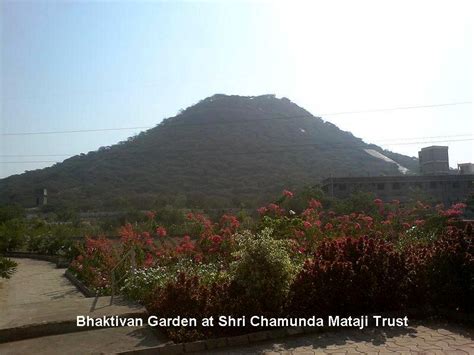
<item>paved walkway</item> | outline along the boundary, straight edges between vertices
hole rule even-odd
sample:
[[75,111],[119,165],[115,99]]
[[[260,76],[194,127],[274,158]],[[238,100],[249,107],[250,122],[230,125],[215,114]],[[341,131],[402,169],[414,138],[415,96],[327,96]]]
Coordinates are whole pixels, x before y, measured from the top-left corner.
[[0,279],[0,319],[2,310],[15,305],[63,299],[77,299],[84,297],[64,276],[64,269],[57,269],[54,263],[43,261],[30,259],[16,258],[12,258],[18,265],[17,269],[10,280]]
[[474,354],[474,330],[443,322],[422,322],[422,324],[414,324],[407,328],[382,329],[378,328],[365,329],[362,331],[354,329],[302,336],[267,342],[243,347],[222,349],[204,352],[200,354],[221,354],[238,355],[247,354],[286,355],[295,354],[299,355],[314,354],[419,354],[427,355],[432,354],[444,354],[461,355]]
[[163,337],[159,337],[157,333],[146,327],[124,327],[122,328],[111,328],[77,332],[73,333],[47,336],[0,344],[0,354],[5,355],[23,355],[27,354],[44,355],[64,354],[79,355],[102,354],[110,354],[133,350],[140,350],[161,345],[168,341]]
[[110,297],[104,296],[105,297],[92,298],[66,299],[9,306],[9,308],[0,308],[0,334],[3,329],[16,328],[45,323],[57,322],[76,321],[76,317],[80,315],[92,317],[117,316],[139,317],[143,315],[145,311],[144,307],[135,305],[116,296],[112,303]]
[[57,269],[54,264],[49,262],[29,259],[14,259],[18,264],[17,270],[10,279],[0,281],[0,330],[4,329],[48,322],[59,322],[71,320],[75,320],[77,315],[88,315],[92,317],[100,317],[106,315],[138,315],[143,314],[144,308],[125,301],[118,297],[112,303],[110,297],[86,298],[69,281],[64,275],[64,269]]
[[117,316],[137,318],[143,316],[145,309],[141,306],[132,304],[116,296],[112,303],[110,297],[85,298],[64,276],[64,269],[56,269],[54,264],[48,262],[29,259],[14,259],[18,264],[17,270],[9,280],[0,279],[0,354],[20,355],[27,354],[84,354],[107,353],[144,349],[168,342],[166,338],[148,327],[131,327],[83,330],[75,328],[76,315],[83,315],[92,317]]

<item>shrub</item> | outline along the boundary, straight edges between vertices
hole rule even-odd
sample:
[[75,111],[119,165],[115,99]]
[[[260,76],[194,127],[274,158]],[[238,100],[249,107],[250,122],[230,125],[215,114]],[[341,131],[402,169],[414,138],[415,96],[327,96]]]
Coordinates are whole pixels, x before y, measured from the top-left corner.
[[17,263],[7,258],[1,257],[0,258],[0,278],[4,278],[9,279],[16,270],[17,264]]
[[[180,272],[170,279],[165,283],[154,288],[153,296],[147,304],[147,309],[149,314],[156,315],[162,318],[172,318],[180,316],[186,318],[195,318],[199,320],[203,317],[212,315],[217,316],[220,309],[220,305],[228,299],[223,293],[219,293],[218,290],[226,290],[226,283],[223,282],[207,285],[201,282],[200,276],[192,275],[188,275],[184,272]],[[212,330],[199,326],[197,327],[173,327],[164,329],[168,336],[175,342],[189,341],[201,339],[211,334]],[[211,296],[218,294],[217,298]]]
[[41,254],[52,255],[60,255],[69,257],[73,258],[76,253],[76,247],[74,242],[72,238],[67,237],[59,235],[54,235],[47,233],[49,234],[43,234],[30,236],[27,238],[26,245],[27,250],[33,252]]
[[292,286],[290,299],[288,307],[289,312],[299,314],[345,314],[353,312],[382,311],[398,309],[406,303],[406,270],[403,256],[393,248],[392,244],[384,240],[366,237],[359,238],[344,238],[324,241],[318,248],[313,257],[307,261]]
[[19,219],[12,219],[0,224],[0,252],[8,251],[12,251],[20,248],[24,245],[25,239],[24,235],[26,230],[26,225],[23,220]]
[[259,312],[263,313],[267,312],[278,313],[280,309],[284,304],[292,281],[296,272],[296,268],[291,261],[288,249],[288,243],[285,241],[272,239],[272,229],[264,229],[263,231],[255,235],[247,233],[237,236],[238,250],[235,254],[236,260],[230,265],[232,278],[236,285],[241,287],[243,292],[243,296],[253,308],[253,312]]
[[454,309],[472,310],[472,301],[474,298],[474,250],[472,228],[468,229],[472,232],[465,231],[455,228],[447,230],[438,241],[433,244],[433,251],[429,265],[430,269],[429,280],[433,298],[433,302],[435,305],[448,307]]
[[200,263],[195,263],[190,260],[183,259],[175,263],[165,266],[159,266],[139,269],[129,272],[121,289],[124,295],[133,300],[143,303],[147,303],[150,299],[150,297],[154,297],[154,291],[163,288],[168,284],[177,282],[178,274],[184,274],[188,277],[198,277],[200,285],[209,285],[227,280],[229,277],[227,272],[223,271],[221,265],[213,263],[206,264]]
[[169,280],[169,274],[166,273],[166,268],[160,267],[154,267],[152,268],[134,270],[136,271],[131,271],[125,279],[124,283],[121,289],[122,294],[130,299],[144,303],[158,286],[162,285]]
[[472,311],[472,300],[474,296],[474,253],[472,225],[468,225],[465,230],[454,227],[447,227],[435,242],[427,246],[413,246],[406,251],[411,283],[411,299],[414,305],[418,305],[422,302],[436,308],[447,308],[455,310]]
[[88,238],[81,249],[79,255],[72,262],[69,267],[72,272],[82,281],[87,285],[95,290],[100,294],[106,294],[109,290],[111,285],[110,283],[111,271],[117,264],[120,255],[114,249],[110,240],[104,238],[94,239]]

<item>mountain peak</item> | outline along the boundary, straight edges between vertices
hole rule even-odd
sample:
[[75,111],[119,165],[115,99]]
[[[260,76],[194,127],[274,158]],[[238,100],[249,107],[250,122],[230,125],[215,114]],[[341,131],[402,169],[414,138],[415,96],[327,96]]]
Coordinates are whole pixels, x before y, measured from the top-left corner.
[[[255,206],[266,201],[283,189],[315,184],[327,176],[399,175],[398,164],[411,169],[416,166],[416,161],[408,157],[384,151],[378,147],[366,144],[362,140],[315,116],[286,98],[277,98],[273,95],[247,96],[216,94],[200,101],[196,104],[183,110],[176,116],[165,120],[153,129],[143,132],[132,139],[96,152],[70,158],[52,167],[30,172],[0,180],[0,202],[16,202],[28,207],[34,205],[36,188],[47,188],[50,204],[79,206],[83,209],[101,209],[116,210],[130,205],[143,209],[152,207],[155,203],[171,203],[179,196],[189,207],[236,207],[240,205]],[[390,159],[379,159],[363,149],[378,150]]]

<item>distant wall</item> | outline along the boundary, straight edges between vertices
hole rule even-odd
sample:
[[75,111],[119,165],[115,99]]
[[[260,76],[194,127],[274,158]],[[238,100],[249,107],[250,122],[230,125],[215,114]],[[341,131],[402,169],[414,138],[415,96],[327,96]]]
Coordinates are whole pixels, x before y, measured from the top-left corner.
[[431,199],[435,202],[447,205],[466,200],[469,195],[474,193],[474,175],[432,175],[428,176],[408,176],[374,177],[344,178],[330,178],[323,181],[323,190],[330,196],[338,198],[347,198],[356,192],[371,192],[384,201],[390,201],[395,199],[405,202],[425,196]]

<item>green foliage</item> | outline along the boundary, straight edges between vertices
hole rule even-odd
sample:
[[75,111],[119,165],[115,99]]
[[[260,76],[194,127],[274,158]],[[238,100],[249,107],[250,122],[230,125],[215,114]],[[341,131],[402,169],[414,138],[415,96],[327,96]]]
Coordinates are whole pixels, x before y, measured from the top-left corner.
[[27,238],[26,246],[26,250],[40,254],[51,255],[56,255],[65,256],[69,259],[72,259],[77,253],[76,246],[76,242],[70,237],[58,235],[52,235],[49,234],[45,235],[34,235]]
[[282,307],[290,288],[291,283],[297,271],[291,260],[286,241],[281,240],[277,240],[272,237],[272,230],[267,228],[254,235],[249,232],[243,234],[237,237],[238,246],[238,250],[235,255],[237,260],[231,264],[231,273],[233,281],[242,288],[247,299],[254,301],[255,306],[262,312],[269,311],[275,311]]
[[127,297],[133,300],[145,303],[157,288],[163,288],[169,283],[177,282],[177,278],[180,273],[184,273],[189,277],[198,277],[201,285],[210,285],[216,282],[221,282],[229,278],[228,273],[222,270],[222,266],[217,263],[194,263],[190,260],[182,259],[175,263],[164,266],[159,266],[143,269],[139,269],[129,272],[120,291]]
[[156,287],[164,285],[170,279],[170,274],[166,272],[168,270],[163,267],[153,267],[155,268],[139,269],[132,272],[126,277],[123,285],[120,290],[122,294],[130,299],[144,303]]
[[25,236],[27,229],[27,225],[25,221],[21,219],[15,218],[17,219],[10,219],[5,222],[0,224],[0,252],[10,251],[18,249],[23,246],[25,240]]
[[0,278],[4,278],[9,279],[16,270],[17,264],[17,263],[7,258],[1,257],[0,258]]
[[13,219],[20,219],[24,217],[24,210],[21,206],[17,205],[7,205],[5,206],[0,206],[0,224]]
[[333,201],[333,209],[336,213],[341,214],[349,214],[355,212],[364,212],[367,214],[373,215],[377,213],[377,207],[373,202],[375,198],[375,194],[360,191],[353,194],[347,199]]

